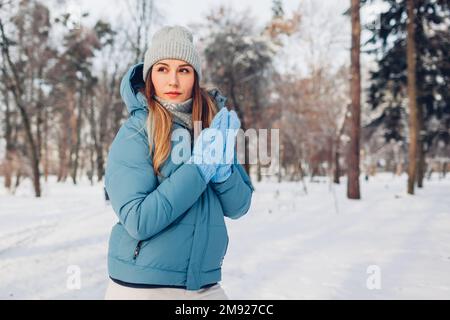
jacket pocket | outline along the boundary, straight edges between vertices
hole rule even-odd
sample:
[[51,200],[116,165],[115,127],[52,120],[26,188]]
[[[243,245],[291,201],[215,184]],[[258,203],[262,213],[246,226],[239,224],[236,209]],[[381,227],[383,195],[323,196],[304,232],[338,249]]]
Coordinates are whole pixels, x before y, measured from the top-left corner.
[[229,239],[228,236],[226,226],[209,226],[209,230],[208,241],[205,251],[202,267],[202,271],[206,272],[221,268],[228,246]]
[[118,259],[128,261],[133,261],[135,250],[139,241],[131,237],[125,229],[121,223],[117,223],[113,228],[110,240],[109,249],[109,255]]
[[135,243],[135,247],[131,250],[133,257],[137,256],[133,261],[139,266],[146,267],[151,267],[163,270],[185,272],[189,262],[192,245],[192,241],[194,232],[194,225],[178,224],[171,225],[171,226],[149,239],[141,241],[140,243]]
[[135,249],[133,253],[133,260],[136,260],[140,252],[140,248],[142,243],[142,241],[138,241],[136,245]]
[[120,244],[123,234],[120,229],[122,228],[121,223],[117,223],[112,227],[108,243],[108,254],[113,257],[116,257],[118,253],[120,246]]

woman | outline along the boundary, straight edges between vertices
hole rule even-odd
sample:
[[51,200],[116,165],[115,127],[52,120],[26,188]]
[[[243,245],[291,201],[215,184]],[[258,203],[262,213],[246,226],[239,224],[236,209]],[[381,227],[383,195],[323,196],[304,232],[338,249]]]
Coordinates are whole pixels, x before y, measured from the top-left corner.
[[[163,27],[153,36],[151,45],[145,55],[144,63],[132,66],[121,81],[121,95],[131,115],[120,129],[110,148],[106,171],[105,186],[113,208],[120,221],[112,229],[109,242],[108,267],[110,280],[105,299],[228,299],[220,284],[222,262],[228,246],[228,238],[224,217],[236,219],[246,214],[250,206],[253,187],[248,176],[236,159],[235,148],[235,136],[241,124],[234,111],[228,111],[225,105],[226,98],[216,89],[207,91],[199,86],[201,78],[201,66],[199,56],[194,47],[192,34],[184,27]],[[191,140],[197,123],[204,128],[195,141]],[[188,150],[190,154],[180,156],[176,150]],[[211,154],[219,154],[221,161],[213,161]],[[181,140],[174,136],[189,137]]]

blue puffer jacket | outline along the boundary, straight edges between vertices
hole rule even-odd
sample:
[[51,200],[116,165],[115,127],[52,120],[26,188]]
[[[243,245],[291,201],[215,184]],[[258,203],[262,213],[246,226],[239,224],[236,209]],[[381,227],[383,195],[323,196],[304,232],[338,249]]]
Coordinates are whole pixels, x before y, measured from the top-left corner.
[[[105,186],[113,208],[120,221],[112,228],[109,241],[108,270],[111,277],[119,280],[132,283],[185,286],[189,290],[198,290],[204,285],[220,281],[222,262],[228,246],[228,236],[224,216],[236,219],[246,214],[250,206],[252,193],[254,189],[247,174],[239,163],[233,163],[231,176],[222,183],[205,183],[200,172],[194,164],[176,163],[172,162],[170,154],[160,169],[164,177],[156,176],[153,170],[147,138],[146,120],[149,111],[136,94],[138,88],[144,85],[142,78],[142,63],[131,67],[122,80],[120,90],[122,98],[128,109],[130,116],[121,127],[112,144],[109,152],[106,169]],[[209,92],[220,109],[225,105],[226,99],[216,89]],[[188,130],[173,122],[173,130],[177,129]],[[172,141],[172,150],[178,142]]]

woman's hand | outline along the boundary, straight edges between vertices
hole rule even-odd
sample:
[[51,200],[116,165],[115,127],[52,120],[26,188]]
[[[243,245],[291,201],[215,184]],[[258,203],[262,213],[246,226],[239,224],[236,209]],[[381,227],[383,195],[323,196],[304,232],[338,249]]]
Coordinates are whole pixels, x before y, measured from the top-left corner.
[[234,159],[235,153],[236,136],[240,128],[241,124],[236,112],[234,110],[227,112],[227,115],[224,115],[220,122],[218,127],[214,127],[219,130],[223,137],[224,144],[223,149],[223,161],[218,167],[215,174],[210,180],[215,183],[219,183],[225,181],[230,176],[232,172],[231,167]]
[[210,127],[202,130],[194,144],[191,158],[188,161],[188,163],[193,163],[197,165],[206,183],[208,183],[215,174],[220,164],[224,162],[223,156],[225,147],[224,134],[219,128],[226,128],[226,124],[228,121],[228,116],[229,112],[226,108],[222,108],[214,117]]

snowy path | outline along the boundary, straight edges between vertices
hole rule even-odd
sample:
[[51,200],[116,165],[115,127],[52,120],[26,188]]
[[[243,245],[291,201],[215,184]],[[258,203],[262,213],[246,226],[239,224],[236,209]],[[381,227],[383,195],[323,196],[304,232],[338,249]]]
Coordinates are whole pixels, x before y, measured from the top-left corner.
[[[300,184],[292,183],[277,184],[268,182],[257,184],[250,213],[238,221],[228,220],[230,243],[224,263],[222,284],[231,299],[432,299],[450,299],[450,179],[425,181],[426,187],[414,196],[405,194],[405,176],[397,179],[385,173],[368,182],[361,180],[363,201],[353,201],[345,198],[345,183],[335,187],[336,204],[328,183],[307,183],[308,195],[304,195]],[[8,195],[0,188],[0,299],[102,299],[107,282],[106,254],[109,232],[116,219],[112,209],[103,202],[102,185],[89,186],[86,182],[77,188],[68,183],[61,186],[52,180],[44,186],[44,197],[40,199],[30,197],[30,185],[24,185],[15,196]],[[81,290],[67,288],[69,266],[77,266],[81,272]],[[368,290],[367,279],[372,279],[379,274],[381,289]],[[380,273],[372,275],[368,273],[369,266],[374,266]]]

